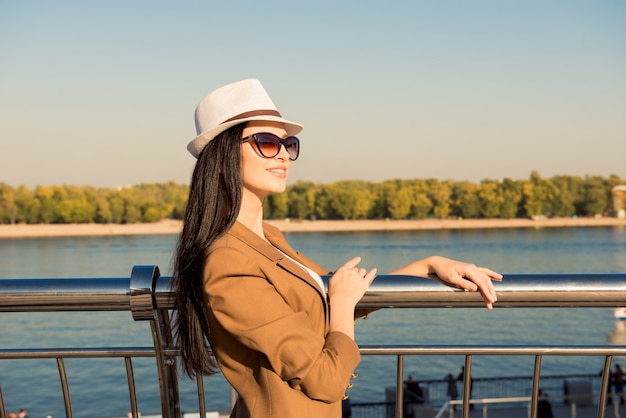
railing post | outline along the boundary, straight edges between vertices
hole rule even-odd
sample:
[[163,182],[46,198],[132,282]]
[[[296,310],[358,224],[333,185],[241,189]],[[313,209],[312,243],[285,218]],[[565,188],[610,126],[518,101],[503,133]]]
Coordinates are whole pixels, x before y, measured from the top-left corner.
[[173,339],[171,331],[170,319],[167,310],[157,309],[154,296],[157,282],[160,276],[158,266],[144,265],[133,266],[130,282],[130,304],[133,317],[136,321],[146,320],[150,322],[160,387],[161,407],[163,417],[180,418],[180,405],[176,364],[175,358],[171,356],[166,356],[164,352],[165,348],[172,345]]
[[64,401],[64,404],[67,418],[72,418],[73,416],[71,402],[69,387],[67,378],[67,374],[65,368],[64,361],[62,357],[58,357],[56,360],[60,378]]
[[462,414],[463,418],[469,418],[470,403],[470,399],[472,386],[471,370],[472,362],[472,355],[466,355],[465,358],[464,370],[463,381],[463,395]]
[[4,400],[2,392],[2,387],[0,384],[0,418],[4,418],[6,417],[6,413],[4,404]]
[[[607,395],[612,395],[608,391],[609,382],[611,378],[611,367],[613,355],[606,355],[604,365],[602,373],[602,379],[601,384],[600,395],[598,403],[598,409],[597,418],[604,418],[605,414],[605,410],[607,398]],[[619,418],[619,413],[614,417]]]
[[398,355],[397,358],[396,395],[396,405],[395,418],[403,418],[403,406],[404,408],[403,400],[404,386],[403,382],[404,370],[404,355]]
[[136,391],[132,361],[131,357],[125,357],[126,368],[127,374],[127,379],[129,387],[130,404],[131,404],[130,412],[132,417],[138,417],[139,415],[138,407],[137,402]]
[[531,413],[530,417],[535,418],[538,413],[538,399],[539,393],[540,375],[542,359],[542,355],[536,355],[535,359],[532,384],[531,405]]

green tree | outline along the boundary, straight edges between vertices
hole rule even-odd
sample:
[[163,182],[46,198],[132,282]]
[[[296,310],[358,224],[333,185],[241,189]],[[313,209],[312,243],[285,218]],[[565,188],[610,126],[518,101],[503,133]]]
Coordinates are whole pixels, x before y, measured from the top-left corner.
[[15,192],[15,203],[17,211],[16,216],[16,223],[22,223],[33,224],[39,222],[40,202],[35,197],[34,192],[23,185],[19,185]]
[[101,192],[96,203],[96,211],[95,222],[98,223],[105,224],[112,223],[113,219],[113,215],[110,203],[106,196],[105,192]]
[[43,186],[37,186],[35,189],[35,197],[39,200],[40,204],[39,218],[38,222],[46,224],[52,223],[56,222],[57,218],[56,209],[58,202],[54,199],[55,195],[55,191],[53,187]]
[[452,199],[454,203],[455,211],[460,216],[467,219],[476,218],[479,216],[481,209],[481,204],[478,193],[479,187],[477,184],[465,181],[455,183],[452,188]]
[[[440,181],[436,179],[390,180],[379,183],[360,181],[342,181],[326,185],[300,181],[287,188],[287,193],[270,195],[263,204],[267,218],[283,218],[288,216],[298,218],[343,219],[384,218],[404,219],[408,217],[421,219],[431,215],[441,218],[456,216],[471,218],[478,216],[512,218],[519,216],[562,216],[607,214],[612,212],[612,187],[625,183],[616,174],[606,179],[599,176],[576,177],[572,176],[556,176],[550,179],[544,179],[534,170],[528,180],[514,180],[506,178],[501,181],[485,180],[479,185],[469,182]],[[182,219],[190,187],[170,182],[166,183],[147,183],[116,190],[71,186],[38,186],[32,191],[22,185],[15,189],[4,183],[0,183],[0,223],[42,223],[85,222],[114,223],[151,222],[166,218]]]
[[483,218],[497,218],[501,216],[501,209],[503,201],[503,198],[500,193],[499,183],[497,181],[489,180],[483,180],[478,191],[478,196],[480,203],[480,213]]
[[163,199],[170,209],[169,216],[173,219],[183,219],[188,198],[189,190],[189,186],[185,185],[180,185],[170,181],[165,187]]
[[0,183],[0,223],[7,224],[14,224],[16,221],[17,212],[17,208],[15,205],[15,190],[10,186],[5,183]]
[[333,210],[343,219],[358,219],[367,218],[368,212],[372,208],[375,197],[370,188],[368,183],[363,181],[339,181],[325,188],[325,192],[329,200],[329,203]]
[[156,222],[164,218],[164,210],[156,205],[148,205],[143,206],[142,211],[142,222]]
[[315,215],[316,185],[311,182],[298,181],[287,189],[287,193],[289,205],[289,216],[296,219],[302,219],[313,218]]
[[137,223],[141,222],[142,216],[140,204],[138,196],[132,188],[123,188],[118,191],[120,197],[123,203],[123,211],[122,218],[120,223],[126,224],[133,223]]
[[411,211],[411,216],[417,219],[423,219],[427,218],[433,208],[433,204],[431,200],[426,193],[418,193],[414,198]]
[[410,216],[416,219],[425,219],[430,215],[433,209],[433,201],[429,198],[430,187],[427,181],[420,179],[410,180],[409,184],[412,192],[412,202]]
[[579,178],[568,176],[556,176],[551,179],[554,187],[555,195],[552,204],[552,215],[558,217],[570,217],[576,214],[576,200],[579,193],[581,183]]
[[433,202],[433,212],[434,216],[440,219],[444,219],[448,217],[450,213],[451,207],[450,203],[452,191],[451,186],[449,181],[441,182],[435,179],[429,179],[428,182],[430,186],[430,197]]
[[109,204],[110,215],[110,222],[116,224],[122,224],[125,220],[125,203],[124,199],[119,190],[115,190],[105,194],[107,200]]
[[609,198],[610,192],[603,178],[596,176],[586,176],[583,183],[584,205],[584,214],[590,216],[601,215],[609,211]]
[[516,218],[520,210],[520,203],[522,200],[522,182],[514,180],[505,177],[499,184],[500,194],[502,197],[502,201],[500,209],[500,214],[502,218],[511,219]]
[[532,171],[530,180],[523,185],[524,207],[525,212],[528,217],[533,217],[547,214],[545,213],[545,206],[549,196],[544,183],[538,172]]
[[331,205],[331,199],[327,189],[331,186],[326,184],[319,185],[318,191],[316,195],[315,212],[316,218],[321,219],[337,219],[339,216],[335,212]]
[[136,219],[128,222],[154,222],[167,217],[169,213],[167,205],[164,201],[164,186],[161,184],[155,184],[143,183],[129,189],[129,192],[125,194],[128,196],[126,217],[131,216]]
[[[272,194],[267,197],[264,202],[264,217],[271,219],[283,219],[287,217],[289,208],[288,205],[288,196],[284,193],[277,194]],[[266,212],[269,215],[265,215]]]
[[337,214],[343,219],[354,219],[356,211],[356,201],[357,197],[355,191],[347,187],[345,183],[334,183],[325,189],[330,201],[330,205]]
[[412,204],[412,191],[407,187],[402,187],[396,189],[390,196],[388,211],[393,219],[406,219],[409,215],[411,210]]
[[400,180],[387,180],[372,186],[376,189],[375,193],[377,197],[372,203],[371,214],[374,218],[383,219],[392,217],[389,209],[394,196],[397,192],[398,188],[402,186],[403,182]]
[[95,216],[96,208],[88,200],[85,190],[75,186],[65,186],[65,198],[59,201],[57,205],[57,212],[59,223],[88,223],[93,222]]

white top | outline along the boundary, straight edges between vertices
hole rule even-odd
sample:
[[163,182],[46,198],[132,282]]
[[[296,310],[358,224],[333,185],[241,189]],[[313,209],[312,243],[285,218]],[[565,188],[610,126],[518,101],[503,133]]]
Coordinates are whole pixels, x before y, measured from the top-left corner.
[[321,276],[311,269],[307,267],[298,261],[294,259],[280,250],[281,249],[275,248],[288,258],[297,264],[302,268],[313,278],[315,282],[317,282],[322,292],[325,292],[325,288],[324,283],[321,277]]

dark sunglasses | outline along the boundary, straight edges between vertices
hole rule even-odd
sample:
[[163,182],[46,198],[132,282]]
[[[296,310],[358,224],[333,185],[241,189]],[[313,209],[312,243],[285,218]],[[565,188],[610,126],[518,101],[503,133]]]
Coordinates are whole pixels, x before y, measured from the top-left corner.
[[261,155],[266,158],[273,158],[279,154],[281,145],[283,145],[288,153],[290,160],[295,161],[299,155],[299,139],[293,135],[283,139],[271,133],[261,132],[242,138],[242,143],[253,139],[258,150]]

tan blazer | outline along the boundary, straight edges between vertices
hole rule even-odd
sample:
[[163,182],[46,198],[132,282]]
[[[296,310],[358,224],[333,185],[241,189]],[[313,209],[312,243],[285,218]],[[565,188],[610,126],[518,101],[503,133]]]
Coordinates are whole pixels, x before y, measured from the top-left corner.
[[359,349],[352,339],[340,332],[329,332],[329,309],[325,293],[313,279],[296,263],[283,255],[277,248],[321,275],[329,272],[292,249],[280,231],[264,223],[264,233],[270,244],[241,224],[237,224],[211,247],[204,275],[205,287],[210,307],[211,345],[223,374],[239,395],[231,417],[276,418],[341,418],[341,400],[350,382],[351,376],[360,360]]

